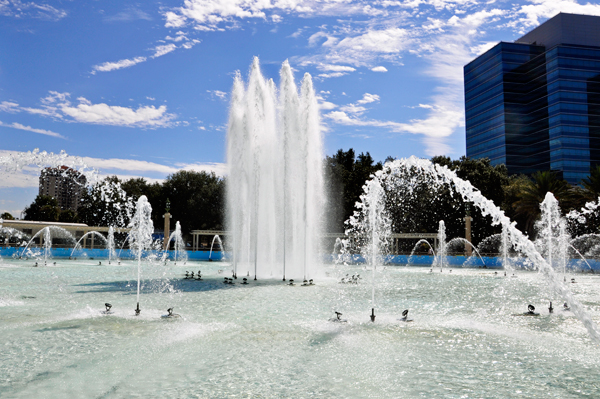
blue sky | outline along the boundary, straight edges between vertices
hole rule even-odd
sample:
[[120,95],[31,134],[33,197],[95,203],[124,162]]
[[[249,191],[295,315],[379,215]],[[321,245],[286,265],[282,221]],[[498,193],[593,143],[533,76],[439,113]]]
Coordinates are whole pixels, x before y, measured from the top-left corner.
[[[102,175],[115,174],[123,178],[142,176],[157,181],[180,169],[211,170],[225,174],[225,142],[230,90],[236,70],[246,75],[253,56],[259,56],[263,73],[277,82],[280,65],[288,58],[299,81],[305,72],[312,74],[320,98],[326,155],[342,148],[371,153],[376,160],[394,157],[447,155],[455,159],[465,153],[462,66],[499,41],[511,41],[561,11],[565,12],[600,15],[600,5],[576,0],[372,0],[176,0],[132,2],[128,1],[32,1],[0,0],[0,156],[36,149],[82,157],[89,166],[99,169]],[[16,173],[0,172],[0,212],[8,211],[17,216],[37,195],[37,173],[32,167]]]

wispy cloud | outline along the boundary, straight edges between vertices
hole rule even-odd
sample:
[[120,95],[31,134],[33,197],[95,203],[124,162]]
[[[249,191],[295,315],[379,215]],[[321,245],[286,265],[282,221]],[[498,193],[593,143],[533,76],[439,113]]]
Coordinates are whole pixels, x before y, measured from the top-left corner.
[[163,45],[156,46],[154,49],[155,53],[152,56],[152,58],[156,58],[164,55],[174,51],[177,47],[178,46],[172,43],[171,44]]
[[11,123],[13,124],[8,124],[1,121],[0,122],[0,126],[10,128],[22,130],[49,136],[58,138],[65,139],[65,137],[58,133],[47,130],[41,129],[32,128],[31,126],[26,126],[16,122]]
[[114,15],[104,17],[104,22],[128,22],[138,20],[144,20],[151,21],[153,18],[149,14],[138,8],[131,7]]
[[92,66],[93,71],[90,73],[94,74],[97,72],[107,72],[120,69],[127,68],[146,61],[148,59],[145,57],[137,57],[130,59],[125,59],[114,62],[106,62],[99,65]]
[[[13,102],[4,102],[0,104],[0,111],[15,113],[22,112],[47,116],[68,121],[103,125],[150,128],[165,127],[171,126],[176,115],[168,113],[165,104],[158,107],[152,106],[140,106],[136,109],[102,103],[95,104],[83,97],[77,98],[78,104],[72,104],[70,100],[70,93],[62,93],[51,91],[47,97],[41,99],[42,108],[22,107]],[[40,134],[41,131],[34,131]]]
[[227,96],[227,93],[223,91],[217,90],[207,90],[207,92],[214,96],[218,97],[221,100],[226,100]]
[[32,1],[23,2],[18,0],[0,0],[0,15],[18,18],[32,18],[56,21],[62,19],[67,15],[66,11],[53,7],[47,4],[39,3]]
[[114,62],[105,62],[101,64],[95,65],[92,68],[91,74],[95,74],[98,72],[108,72],[130,67],[148,61],[149,58],[154,59],[165,55],[174,51],[179,48],[190,49],[201,41],[197,39],[188,39],[183,32],[177,32],[177,37],[166,36],[165,40],[176,42],[182,42],[179,46],[174,43],[156,45],[150,50],[154,53],[148,57],[140,56],[128,59],[125,59]]

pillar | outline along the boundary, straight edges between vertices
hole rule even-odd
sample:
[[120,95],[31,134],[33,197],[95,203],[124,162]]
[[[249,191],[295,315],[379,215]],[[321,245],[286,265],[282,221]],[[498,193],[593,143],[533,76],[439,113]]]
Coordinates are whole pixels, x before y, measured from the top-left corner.
[[170,218],[171,216],[169,212],[167,212],[163,215],[164,221],[164,238],[163,249],[166,250],[168,249],[167,245],[168,246],[170,234]]
[[[471,223],[472,217],[467,215],[464,219],[465,223],[465,239],[470,242],[472,242],[471,237]],[[472,246],[469,244],[465,243],[465,247],[467,256],[471,256],[472,254]]]

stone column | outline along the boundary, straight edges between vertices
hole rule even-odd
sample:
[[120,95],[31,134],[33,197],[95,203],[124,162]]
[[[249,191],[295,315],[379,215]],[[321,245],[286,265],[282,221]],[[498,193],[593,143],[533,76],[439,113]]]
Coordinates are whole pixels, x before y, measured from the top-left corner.
[[[467,215],[464,219],[465,223],[465,239],[470,242],[472,242],[471,237],[471,225],[472,217]],[[469,244],[465,243],[465,247],[467,256],[471,256],[472,254],[472,246]]]
[[168,245],[170,236],[170,218],[171,216],[169,212],[167,212],[163,215],[164,221],[164,240],[163,249],[166,250],[168,249]]

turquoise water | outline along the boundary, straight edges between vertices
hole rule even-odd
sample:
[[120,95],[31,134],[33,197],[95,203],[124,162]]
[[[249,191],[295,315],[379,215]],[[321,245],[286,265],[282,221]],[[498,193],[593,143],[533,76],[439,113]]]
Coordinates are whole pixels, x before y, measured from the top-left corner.
[[[137,263],[130,261],[109,265],[105,262],[56,260],[58,264],[35,268],[32,261],[0,260],[0,398],[110,398],[133,397],[158,398],[251,398],[312,397],[333,398],[471,398],[554,397],[559,398],[600,397],[600,348],[592,342],[582,324],[562,307],[562,300],[551,295],[536,272],[517,272],[518,278],[507,278],[479,268],[429,273],[427,268],[381,267],[376,276],[376,323],[370,323],[372,272],[357,265],[338,269],[326,264],[312,287],[288,286],[280,281],[251,281],[248,286],[222,284],[230,266],[221,262],[189,262],[185,265],[142,264],[141,316],[135,317]],[[590,311],[596,323],[600,323],[600,275],[572,274],[578,283],[569,285],[575,296]],[[361,273],[360,284],[339,284],[339,275]],[[186,270],[202,270],[204,281],[182,280]],[[540,317],[514,316],[526,311],[528,303],[535,305]],[[160,318],[171,305],[182,318],[170,320]],[[347,323],[329,322],[334,310],[341,311]],[[413,323],[398,322],[403,309],[409,309]],[[111,316],[102,314],[105,301],[113,305]],[[548,314],[548,301],[554,301],[555,314]]]

